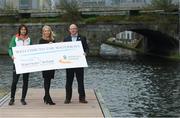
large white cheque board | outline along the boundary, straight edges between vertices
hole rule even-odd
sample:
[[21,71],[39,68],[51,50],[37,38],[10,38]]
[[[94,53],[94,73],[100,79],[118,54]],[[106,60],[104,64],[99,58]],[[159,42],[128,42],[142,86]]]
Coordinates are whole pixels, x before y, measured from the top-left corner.
[[81,67],[85,67],[89,66],[87,64],[86,57],[85,57],[82,45],[83,44],[79,41],[75,41],[77,42],[66,42],[47,44],[42,44],[25,46],[13,47],[13,55],[15,59],[14,60],[16,71],[17,74],[33,72],[40,71],[56,69],[74,68]]

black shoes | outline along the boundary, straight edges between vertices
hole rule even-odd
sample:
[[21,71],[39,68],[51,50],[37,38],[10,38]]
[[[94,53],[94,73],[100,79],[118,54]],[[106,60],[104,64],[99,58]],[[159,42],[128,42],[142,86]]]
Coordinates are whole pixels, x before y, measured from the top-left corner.
[[[14,98],[11,98],[9,103],[10,107],[12,104],[13,106],[15,101]],[[21,99],[21,104],[23,105],[27,105],[26,101],[24,100],[26,99]]]
[[50,96],[44,96],[44,98],[43,99],[45,104],[54,105],[56,104],[52,101],[52,100]]
[[66,99],[64,102],[64,104],[68,104],[72,101]]
[[24,100],[26,99],[21,99],[21,104],[23,105],[27,105],[26,101]]
[[14,105],[14,98],[11,98],[9,103],[10,107],[12,105]]
[[[78,101],[80,102],[78,103],[83,103],[87,104],[89,102],[87,100],[83,99]],[[68,104],[72,102],[71,101],[66,99],[64,102],[64,104]]]
[[83,103],[87,104],[89,102],[87,100],[83,99],[79,100],[79,103]]

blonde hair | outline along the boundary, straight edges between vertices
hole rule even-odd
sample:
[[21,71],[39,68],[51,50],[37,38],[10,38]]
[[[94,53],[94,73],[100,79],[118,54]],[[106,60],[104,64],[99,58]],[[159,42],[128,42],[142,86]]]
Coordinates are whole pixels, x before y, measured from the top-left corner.
[[48,40],[54,40],[55,35],[56,36],[52,30],[52,28],[50,26],[46,25],[44,27],[43,25],[42,32],[42,38],[45,39],[47,38],[45,37],[43,31],[47,29],[48,30],[50,31],[50,38],[49,36],[50,39]]

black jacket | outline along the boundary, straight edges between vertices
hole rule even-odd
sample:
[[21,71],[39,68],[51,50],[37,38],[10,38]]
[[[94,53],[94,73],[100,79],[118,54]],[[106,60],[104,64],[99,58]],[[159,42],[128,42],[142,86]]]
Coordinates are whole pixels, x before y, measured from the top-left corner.
[[[85,53],[88,54],[89,50],[88,45],[86,39],[86,37],[79,35],[77,37],[77,41],[81,41],[82,43],[83,48]],[[64,38],[64,42],[72,41],[70,34],[69,36],[68,36]]]
[[[42,71],[42,74],[43,78],[53,79],[55,74],[55,70],[48,70],[46,71]],[[40,39],[39,42],[39,44],[46,44],[50,42],[51,41],[44,40],[45,39]],[[54,40],[51,42],[55,43],[55,40]]]

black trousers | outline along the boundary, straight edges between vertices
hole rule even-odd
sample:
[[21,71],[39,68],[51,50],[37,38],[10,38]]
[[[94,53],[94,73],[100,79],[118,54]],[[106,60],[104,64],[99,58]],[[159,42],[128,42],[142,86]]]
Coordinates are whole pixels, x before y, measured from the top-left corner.
[[44,84],[45,96],[50,96],[49,89],[50,91],[51,78],[44,78]]
[[74,68],[70,69],[66,69],[66,88],[65,86],[66,90],[66,98],[67,100],[71,100],[72,96],[72,87],[74,76],[76,76],[77,80],[78,86],[79,100],[84,99],[85,99],[85,95],[84,84],[84,68]]
[[[13,79],[11,89],[11,98],[15,98],[16,88],[20,75],[21,74],[16,74],[15,66],[13,66]],[[25,73],[24,75],[23,73],[23,84],[22,91],[22,95],[21,99],[25,99],[27,93],[28,87],[29,73]]]
[[55,70],[48,70],[46,71],[42,71],[42,75],[44,79],[44,84],[45,96],[50,96],[49,89],[50,91],[51,79],[53,79],[55,74]]

